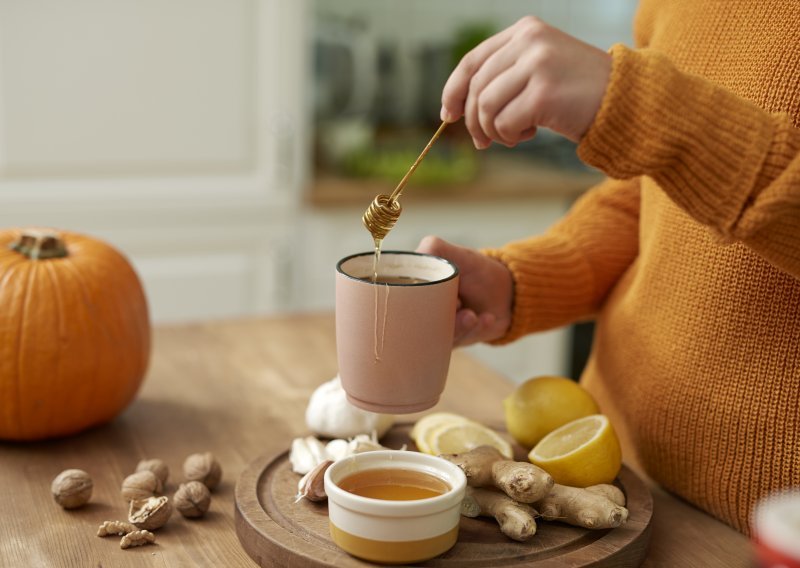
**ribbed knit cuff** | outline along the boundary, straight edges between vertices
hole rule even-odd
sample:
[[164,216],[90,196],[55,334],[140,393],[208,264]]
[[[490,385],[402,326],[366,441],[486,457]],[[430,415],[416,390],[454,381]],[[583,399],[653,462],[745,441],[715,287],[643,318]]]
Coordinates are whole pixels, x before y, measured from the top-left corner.
[[610,82],[595,120],[579,145],[578,152],[581,159],[613,177],[624,179],[640,175],[651,176],[674,202],[699,221],[714,228],[723,235],[729,235],[749,200],[771,144],[773,125],[768,114],[753,104],[702,78],[681,72],[663,55],[648,49],[634,51],[616,44],[611,51],[613,61]]
[[514,298],[512,322],[506,335],[491,343],[503,345],[529,333],[555,328],[574,320],[577,314],[583,314],[588,308],[587,299],[593,296],[593,284],[590,270],[583,256],[563,238],[553,235],[545,235],[507,245],[500,249],[484,249],[483,253],[502,262],[511,270],[514,283]]
[[[759,206],[746,211],[744,218],[740,220],[737,229],[737,236],[746,237],[756,232],[768,222],[776,222],[778,218],[797,208],[800,192],[790,188],[797,188],[800,183],[800,174],[796,165],[792,171],[792,161],[800,161],[800,129],[794,127],[788,115],[773,115],[772,119],[775,124],[774,132],[771,145],[755,182],[752,194],[754,199],[759,198]],[[795,243],[793,238],[788,244],[793,247]],[[785,234],[796,234],[796,226],[794,230]],[[772,183],[780,179],[782,183]]]

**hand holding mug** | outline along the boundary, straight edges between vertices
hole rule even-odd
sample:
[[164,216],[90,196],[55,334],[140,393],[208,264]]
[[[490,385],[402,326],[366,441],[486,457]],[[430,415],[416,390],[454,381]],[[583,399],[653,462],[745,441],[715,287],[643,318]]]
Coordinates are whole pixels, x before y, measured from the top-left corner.
[[507,332],[511,322],[511,311],[513,299],[513,283],[511,274],[507,267],[497,260],[486,256],[473,249],[454,245],[435,236],[427,236],[419,244],[416,251],[448,259],[459,267],[460,276],[458,294],[459,302],[455,322],[454,345],[463,345],[490,341],[500,338]]

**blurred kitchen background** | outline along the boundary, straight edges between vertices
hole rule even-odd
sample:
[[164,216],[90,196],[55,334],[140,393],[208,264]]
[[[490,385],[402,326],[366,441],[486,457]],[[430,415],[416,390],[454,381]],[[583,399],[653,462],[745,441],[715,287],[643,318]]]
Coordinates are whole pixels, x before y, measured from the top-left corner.
[[[391,191],[438,125],[441,88],[458,58],[482,39],[530,13],[604,50],[617,41],[630,45],[635,0],[286,0],[0,0],[0,226],[52,226],[91,234],[111,242],[128,255],[145,283],[155,324],[333,309],[334,265],[340,257],[372,247],[359,218],[376,193]],[[573,144],[546,131],[517,149],[494,148],[476,153],[460,125],[450,126],[405,189],[403,215],[383,245],[388,249],[412,249],[428,233],[468,246],[494,246],[546,230],[599,175],[578,162]],[[518,382],[536,374],[576,372],[587,346],[583,330],[563,329],[529,337],[508,347],[469,347],[479,358]]]

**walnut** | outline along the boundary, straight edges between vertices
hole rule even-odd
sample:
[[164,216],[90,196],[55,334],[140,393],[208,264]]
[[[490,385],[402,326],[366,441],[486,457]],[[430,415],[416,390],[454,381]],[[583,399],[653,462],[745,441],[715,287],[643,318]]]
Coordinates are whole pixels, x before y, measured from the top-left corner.
[[166,485],[167,480],[169,476],[169,468],[161,459],[149,459],[147,460],[141,460],[137,465],[136,472],[151,470],[159,479],[162,485],[162,487]]
[[208,509],[210,504],[210,491],[204,484],[198,481],[191,481],[185,484],[181,484],[174,496],[173,500],[175,508],[185,517],[190,518],[200,517],[204,515]]
[[125,535],[138,530],[136,526],[130,523],[123,521],[106,521],[98,528],[97,535],[98,537],[102,537],[110,535]]
[[138,546],[155,543],[155,535],[147,530],[139,530],[127,534],[123,536],[120,542],[120,548],[125,549]]
[[219,483],[222,475],[221,467],[219,463],[210,452],[200,454],[193,454],[187,457],[183,465],[183,470],[185,478],[190,481],[201,481],[209,490],[213,490]]
[[122,484],[121,493],[123,498],[129,501],[151,497],[161,492],[163,488],[160,479],[151,471],[145,470],[137,472],[126,477]]
[[89,474],[82,470],[76,469],[69,469],[60,473],[53,481],[51,485],[51,490],[55,501],[65,509],[71,509],[80,507],[86,504],[89,500],[91,496],[93,488],[93,482]]
[[163,526],[168,520],[172,512],[172,506],[166,496],[159,497],[149,497],[132,501],[130,505],[128,520],[140,529],[155,530]]

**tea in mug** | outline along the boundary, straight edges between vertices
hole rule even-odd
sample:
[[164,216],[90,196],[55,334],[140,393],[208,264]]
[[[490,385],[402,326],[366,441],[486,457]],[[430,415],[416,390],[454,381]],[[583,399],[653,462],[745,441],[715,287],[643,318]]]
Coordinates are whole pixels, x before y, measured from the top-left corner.
[[382,284],[407,285],[425,283],[431,282],[429,280],[416,277],[406,276],[378,275],[374,277],[372,276],[362,278],[363,280],[367,280],[373,283]]

